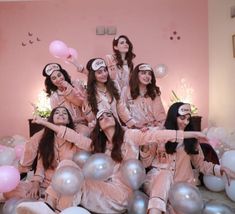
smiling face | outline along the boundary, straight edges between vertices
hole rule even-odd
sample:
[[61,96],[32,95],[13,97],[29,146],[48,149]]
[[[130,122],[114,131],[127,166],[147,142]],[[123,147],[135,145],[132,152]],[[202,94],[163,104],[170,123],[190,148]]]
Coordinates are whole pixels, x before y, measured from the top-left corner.
[[151,71],[147,70],[142,70],[138,72],[138,75],[139,83],[145,86],[147,86],[150,82],[151,84],[152,76]]
[[102,67],[100,68],[96,71],[95,72],[95,77],[97,82],[100,83],[106,83],[108,78],[108,69],[107,71],[106,67]]
[[185,114],[187,115],[181,115],[177,117],[177,121],[178,129],[181,130],[185,130],[185,129],[189,123],[190,122],[190,118],[191,118],[190,114]]
[[119,51],[121,53],[127,53],[129,50],[129,44],[128,44],[126,39],[122,37],[118,40],[118,42],[116,46],[114,46],[114,49]]
[[69,124],[70,120],[69,122],[69,117],[68,113],[66,109],[62,107],[60,107],[56,109],[53,116],[53,120],[54,124],[59,125],[65,125]]
[[62,72],[58,71],[53,71],[53,72],[50,77],[51,81],[55,86],[59,87],[60,85],[65,79],[64,74],[63,76]]
[[115,121],[112,113],[110,112],[104,112],[98,119],[100,127],[103,131],[107,129],[107,128],[114,127],[115,127]]

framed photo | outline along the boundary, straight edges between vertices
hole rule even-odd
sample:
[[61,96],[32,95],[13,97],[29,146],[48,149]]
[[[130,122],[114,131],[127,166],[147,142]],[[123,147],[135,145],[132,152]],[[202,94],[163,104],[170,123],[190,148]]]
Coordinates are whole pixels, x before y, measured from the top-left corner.
[[235,59],[235,33],[232,37],[233,51],[233,56]]

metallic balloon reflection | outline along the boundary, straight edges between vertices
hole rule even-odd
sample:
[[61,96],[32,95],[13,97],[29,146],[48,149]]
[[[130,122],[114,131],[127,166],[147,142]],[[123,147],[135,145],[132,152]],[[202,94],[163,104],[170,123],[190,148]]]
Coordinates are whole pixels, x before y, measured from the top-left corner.
[[147,212],[148,203],[149,197],[145,194],[144,193],[137,190],[135,192],[134,190],[132,197],[129,199],[128,204],[128,214],[146,214]]
[[121,166],[121,174],[123,182],[132,189],[135,190],[139,189],[139,188],[143,183],[146,177],[146,174],[145,169],[143,165],[139,160],[135,159],[131,159],[124,161],[124,162]]
[[222,203],[214,201],[210,201],[206,203],[204,208],[202,214],[233,214],[234,212],[230,207]]
[[73,166],[63,166],[59,168],[58,168],[54,174],[52,178],[52,182],[51,182],[53,189],[62,195],[73,195],[80,191],[82,185],[84,180],[84,177],[81,170],[80,169]]
[[169,200],[174,209],[175,210],[180,213],[189,214],[197,214],[201,212],[203,208],[204,205],[201,194],[197,187],[194,186],[188,183],[180,182],[179,183],[175,183],[170,190],[169,195]]
[[75,153],[73,157],[73,161],[81,168],[83,168],[83,167],[85,163],[91,155],[92,154],[86,151],[81,151],[76,153]]
[[111,157],[103,153],[99,153],[91,155],[85,163],[82,170],[85,177],[86,178],[96,180],[105,180],[109,178],[113,173],[114,165],[115,164]]

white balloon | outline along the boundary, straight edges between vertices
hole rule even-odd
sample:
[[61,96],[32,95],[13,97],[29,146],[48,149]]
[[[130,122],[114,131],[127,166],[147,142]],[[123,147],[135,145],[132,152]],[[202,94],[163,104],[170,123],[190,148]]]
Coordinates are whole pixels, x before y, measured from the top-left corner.
[[231,200],[235,202],[235,180],[232,180],[230,183],[229,187],[227,183],[225,186],[225,191],[227,195]]
[[235,150],[232,150],[224,152],[221,158],[221,165],[226,167],[230,169],[235,172]]
[[215,192],[219,192],[223,190],[224,190],[225,186],[225,185],[224,181],[222,177],[218,177],[210,175],[204,175],[203,178],[204,185],[210,190]]
[[157,65],[155,70],[154,71],[155,77],[158,78],[162,78],[167,75],[168,70],[166,66],[167,65],[162,64],[158,64],[160,65]]
[[79,207],[71,207],[67,208],[60,213],[61,214],[92,214],[90,212],[83,208]]
[[3,165],[12,165],[16,157],[15,151],[14,149],[9,147],[5,147],[4,149],[0,151],[0,166]]

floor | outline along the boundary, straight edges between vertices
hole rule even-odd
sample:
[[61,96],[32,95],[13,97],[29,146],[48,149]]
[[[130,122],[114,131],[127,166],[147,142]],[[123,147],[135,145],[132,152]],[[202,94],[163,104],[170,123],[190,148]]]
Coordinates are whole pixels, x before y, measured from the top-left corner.
[[[217,201],[225,204],[232,208],[233,208],[235,214],[235,202],[231,201],[226,195],[224,191],[223,192],[219,192],[219,193],[208,191],[205,187],[201,187],[199,188],[202,194],[203,199],[206,201],[212,200],[216,200]],[[2,209],[3,204],[0,204],[0,214],[3,214]]]

